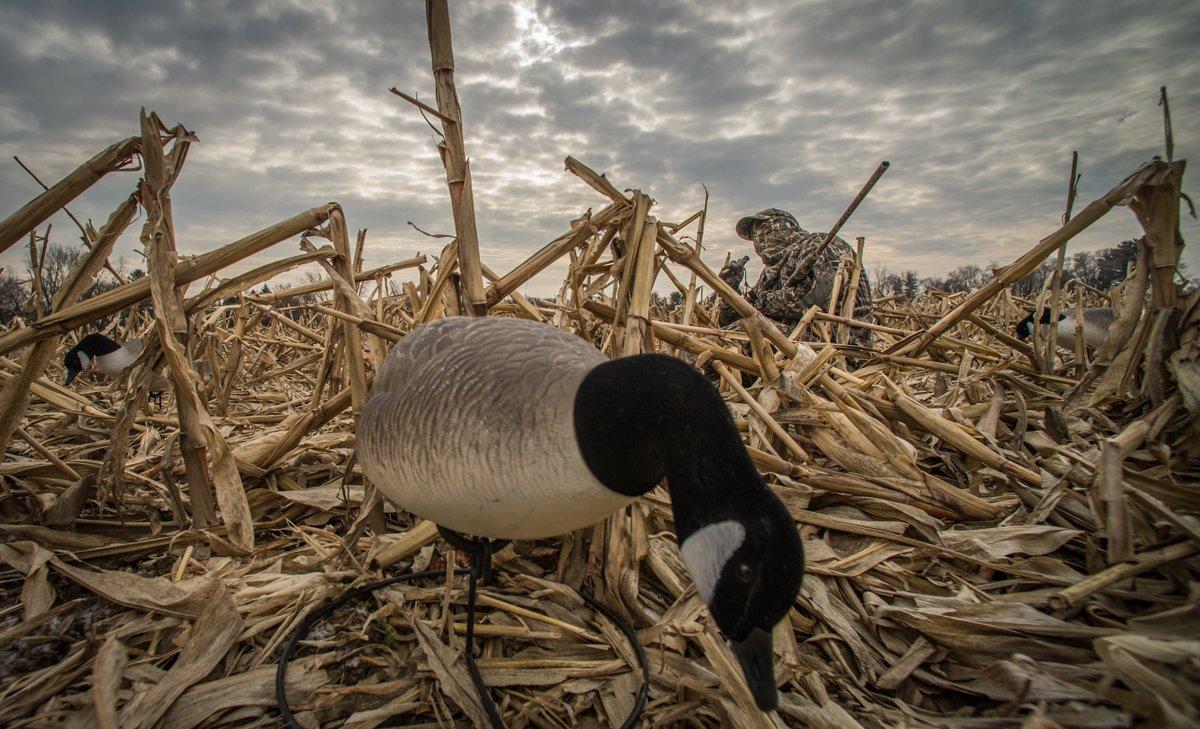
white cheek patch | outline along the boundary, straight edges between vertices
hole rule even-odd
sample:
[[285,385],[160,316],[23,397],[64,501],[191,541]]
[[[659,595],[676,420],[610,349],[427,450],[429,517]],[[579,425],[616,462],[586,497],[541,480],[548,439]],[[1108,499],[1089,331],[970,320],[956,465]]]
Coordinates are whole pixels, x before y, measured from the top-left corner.
[[86,369],[90,361],[88,355],[83,352],[79,352],[78,356],[81,363],[81,369]]
[[690,535],[680,546],[679,550],[700,596],[707,602],[711,602],[719,576],[727,560],[743,543],[745,536],[744,526],[736,520],[727,520],[707,525]]

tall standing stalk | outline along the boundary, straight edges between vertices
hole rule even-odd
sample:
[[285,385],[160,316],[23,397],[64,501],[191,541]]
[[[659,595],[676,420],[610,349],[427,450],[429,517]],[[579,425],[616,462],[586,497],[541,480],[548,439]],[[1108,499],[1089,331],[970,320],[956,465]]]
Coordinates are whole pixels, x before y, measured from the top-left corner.
[[[1063,282],[1065,262],[1066,243],[1058,249],[1055,269],[1051,277],[1050,287],[1052,292],[1050,298],[1051,322],[1057,322],[1061,307],[1061,293]],[[1068,223],[1071,217],[1074,203],[1077,195],[1079,181],[1081,176],[1078,172],[1078,152],[1073,150],[1071,168],[1068,180],[1068,185],[1066,205],[1062,220],[1063,224]],[[1053,359],[1056,346],[1056,336],[1048,335],[1045,345],[1044,362],[1046,371],[1053,368]],[[1083,321],[1077,318],[1077,328],[1081,330]],[[1040,312],[1041,308],[1041,300],[1035,311]]]
[[458,248],[458,267],[461,274],[465,307],[470,314],[478,316],[486,315],[487,307],[480,258],[470,170],[463,139],[461,110],[454,81],[454,60],[447,0],[427,0],[426,7],[429,40],[437,101],[444,138],[438,147],[445,170],[453,211]]

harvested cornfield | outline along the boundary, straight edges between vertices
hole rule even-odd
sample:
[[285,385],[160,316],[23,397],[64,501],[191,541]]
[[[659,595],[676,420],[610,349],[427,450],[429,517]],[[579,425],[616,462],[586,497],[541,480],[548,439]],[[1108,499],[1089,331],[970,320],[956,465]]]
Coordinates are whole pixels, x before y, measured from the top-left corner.
[[[801,595],[773,635],[779,709],[761,713],[679,556],[669,495],[662,486],[595,526],[559,538],[511,543],[494,556],[496,579],[478,593],[479,670],[507,726],[619,726],[635,709],[643,680],[649,683],[643,726],[970,727],[1185,727],[1200,721],[1200,649],[1196,589],[1200,525],[1200,296],[1175,285],[1181,162],[1149,161],[971,293],[876,298],[873,323],[851,319],[860,261],[845,261],[829,301],[783,332],[702,260],[706,206],[679,223],[657,220],[652,199],[567,157],[565,169],[598,192],[597,203],[525,262],[500,276],[480,260],[447,35],[435,13],[430,25],[439,108],[399,93],[444,123],[444,158],[457,233],[433,263],[423,256],[364,271],[365,230],[353,244],[338,204],[324,204],[192,259],[175,255],[170,194],[194,135],[143,111],[139,134],[113,145],[0,223],[0,250],[22,239],[102,176],[140,159],[143,178],[100,229],[43,316],[0,332],[0,532],[0,722],[7,726],[197,727],[282,725],[275,684],[282,650],[305,620],[336,595],[394,575],[431,570],[439,576],[391,585],[352,600],[305,634],[286,673],[285,694],[300,727],[372,727],[490,723],[463,661],[466,589],[462,556],[440,538],[436,526],[383,502],[355,459],[355,424],[388,348],[421,324],[454,314],[519,317],[559,327],[614,357],[657,351],[683,358],[717,383],[759,471],[796,521],[808,561]],[[1136,267],[1116,290],[1101,292],[1049,282],[1037,300],[1021,300],[1006,289],[1118,205],[1129,206],[1145,230]],[[1012,337],[1014,323],[1044,305],[1057,310],[1111,305],[1117,317],[1101,347],[1068,349]],[[116,381],[86,372],[64,388],[63,354],[89,328],[144,345],[130,372]],[[140,207],[149,274],[80,300]],[[325,268],[325,280],[275,293],[254,293],[254,286],[312,261]],[[565,257],[569,270],[554,300],[528,300],[521,285]],[[223,269],[299,237],[299,253],[223,279]],[[637,630],[650,674],[616,625],[579,598],[587,592]],[[170,384],[161,405],[147,399],[164,367]],[[666,281],[683,297],[674,307],[651,295]],[[846,344],[853,327],[872,331],[871,349]],[[742,317],[732,328],[716,326],[721,304]]]
[[[556,540],[512,544],[497,555],[499,582],[481,593],[482,672],[510,724],[618,724],[629,711],[639,682],[630,650],[611,624],[591,613],[567,587],[586,586],[638,628],[651,665],[647,724],[863,726],[1052,726],[1184,725],[1196,717],[1194,559],[1200,534],[1196,520],[1198,307],[1195,295],[1166,308],[1145,305],[1153,246],[1116,296],[1121,316],[1109,342],[1087,362],[1064,351],[1051,370],[1037,349],[1005,333],[1033,305],[1003,291],[876,301],[876,324],[860,324],[819,309],[787,335],[751,311],[736,330],[713,327],[717,300],[748,308],[678,237],[682,227],[653,220],[646,195],[626,195],[573,159],[567,167],[610,199],[485,292],[491,315],[526,317],[566,329],[614,355],[651,350],[679,354],[719,379],[755,462],[796,519],[805,541],[808,575],[787,627],[775,636],[782,702],[776,716],[758,713],[676,554],[667,492],[660,489],[600,526]],[[421,322],[459,312],[459,271],[412,260],[362,272],[337,207],[329,205],[81,303],[63,297],[51,315],[2,335],[5,418],[10,427],[4,475],[3,718],[10,725],[186,726],[276,724],[273,677],[281,643],[325,598],[382,576],[457,564],[431,524],[382,509],[354,461],[354,406],[389,346]],[[289,692],[302,720],[337,727],[484,719],[460,659],[463,579],[390,587],[345,609],[310,635],[289,674]],[[151,344],[127,384],[94,379],[76,390],[60,386],[61,332],[122,311],[107,329],[118,340],[162,336],[168,306],[137,306],[185,282],[298,232],[305,252],[177,301],[187,323],[187,357],[164,356],[172,375],[184,375],[161,411],[140,396],[163,351]],[[283,269],[311,259],[327,263],[329,281],[266,296],[243,291]],[[539,306],[514,293],[517,284],[564,254],[572,263],[558,299]],[[1147,164],[1110,197],[1140,200],[1162,193],[1172,167]],[[651,284],[661,271],[686,297],[674,310],[651,309]],[[128,213],[117,210],[79,276],[94,273]],[[835,343],[849,325],[873,329],[874,354]],[[1014,277],[1055,249],[1060,231],[1010,268]],[[180,386],[204,437],[193,439],[178,405]],[[142,238],[162,246],[160,218],[149,218]],[[188,458],[197,459],[209,483],[192,481]],[[149,116],[143,145],[161,144]],[[362,281],[380,282],[368,300],[358,298]],[[414,267],[417,275],[399,287],[389,279]],[[200,378],[196,362],[209,363],[216,377]],[[167,144],[187,145],[181,130]]]

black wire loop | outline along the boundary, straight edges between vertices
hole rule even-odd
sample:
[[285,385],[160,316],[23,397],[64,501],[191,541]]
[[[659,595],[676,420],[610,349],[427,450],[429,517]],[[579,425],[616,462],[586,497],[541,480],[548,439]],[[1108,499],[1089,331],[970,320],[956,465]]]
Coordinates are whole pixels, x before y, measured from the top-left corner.
[[[488,584],[492,576],[491,565],[493,554],[507,544],[508,540],[482,540],[472,539],[439,526],[439,531],[448,543],[468,555],[471,568],[454,570],[455,576],[468,576],[467,621],[465,639],[465,657],[468,669],[481,703],[494,729],[504,729],[504,724],[483,680],[476,663],[474,636],[478,581]],[[391,577],[349,590],[306,618],[290,637],[279,659],[275,683],[277,703],[284,724],[292,729],[301,729],[291,710],[286,697],[285,684],[287,666],[300,641],[319,623],[345,604],[383,588],[395,584],[442,576],[446,573],[441,570],[428,570]],[[642,714],[648,695],[650,671],[645,651],[632,627],[623,621],[610,609],[585,592],[577,591],[578,595],[592,608],[610,620],[625,636],[634,650],[643,678],[633,709],[619,729],[632,729]]]

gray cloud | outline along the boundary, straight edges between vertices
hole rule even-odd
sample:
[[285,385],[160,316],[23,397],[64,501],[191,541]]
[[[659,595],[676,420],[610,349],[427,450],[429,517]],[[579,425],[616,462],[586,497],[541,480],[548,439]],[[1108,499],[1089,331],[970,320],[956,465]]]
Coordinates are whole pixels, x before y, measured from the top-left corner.
[[[624,186],[639,186],[657,198],[660,218],[680,219],[700,205],[702,180],[712,193],[707,245],[711,263],[748,248],[731,233],[736,217],[771,205],[791,209],[809,229],[826,230],[881,158],[894,165],[845,232],[868,237],[868,263],[937,274],[965,262],[1009,261],[1057,226],[1071,149],[1079,149],[1083,173],[1080,207],[1163,148],[1157,88],[1165,83],[1172,91],[1177,157],[1189,157],[1200,135],[1199,57],[1191,50],[1200,15],[1195,3],[787,2],[525,2],[457,2],[452,9],[458,73],[485,262],[505,270],[566,229],[569,219],[605,201],[562,170],[562,158],[571,153]],[[0,9],[0,152],[19,155],[48,179],[56,179],[110,142],[136,132],[136,110],[143,104],[200,135],[174,193],[179,246],[184,253],[201,252],[330,199],[344,203],[351,226],[369,228],[368,263],[374,265],[440,247],[403,224],[407,219],[436,232],[452,231],[444,180],[427,125],[409,105],[386,92],[392,85],[433,98],[421,3],[48,3]],[[104,181],[71,206],[77,214],[100,220],[133,185],[132,174]],[[1119,209],[1072,243],[1071,251],[1101,247],[1139,232],[1132,215]],[[15,164],[0,164],[0,209],[11,212],[38,190]],[[561,266],[529,286],[529,294],[551,293]],[[55,221],[56,241],[75,240],[66,218]],[[26,254],[14,247],[0,264],[20,267]],[[134,261],[135,234],[126,234],[119,251]],[[1200,261],[1193,245],[1183,255],[1195,271]],[[1184,238],[1194,239],[1200,227],[1186,218]]]

